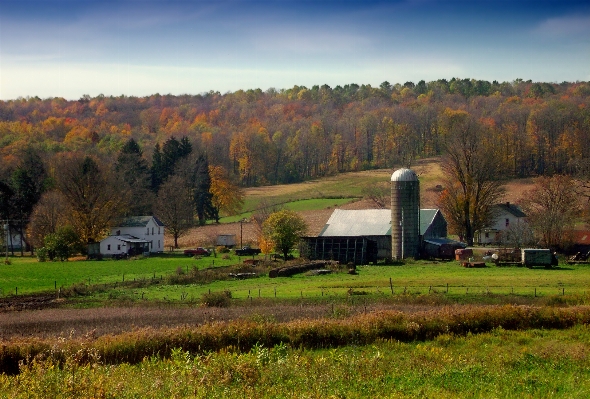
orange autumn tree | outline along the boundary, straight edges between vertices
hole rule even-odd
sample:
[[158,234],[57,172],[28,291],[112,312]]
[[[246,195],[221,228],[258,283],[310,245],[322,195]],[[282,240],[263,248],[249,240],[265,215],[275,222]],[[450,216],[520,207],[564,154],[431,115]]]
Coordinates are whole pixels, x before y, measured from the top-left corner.
[[211,181],[211,185],[209,191],[213,195],[212,202],[217,211],[216,213],[217,217],[216,222],[219,222],[219,215],[235,215],[241,210],[244,203],[244,193],[242,189],[232,183],[228,176],[227,171],[221,166],[213,166],[209,165],[209,173]]

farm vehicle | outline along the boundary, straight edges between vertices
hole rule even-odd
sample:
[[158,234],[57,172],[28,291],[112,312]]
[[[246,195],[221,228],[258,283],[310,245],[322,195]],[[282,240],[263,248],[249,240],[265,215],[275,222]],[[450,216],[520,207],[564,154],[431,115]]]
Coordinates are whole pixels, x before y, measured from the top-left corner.
[[261,250],[257,248],[253,248],[249,246],[242,246],[244,247],[235,250],[235,254],[239,256],[252,256],[257,255],[261,253]]
[[502,248],[491,255],[491,258],[495,264],[499,266],[504,265],[510,265],[525,266],[529,268],[540,266],[547,268],[558,265],[558,260],[555,254],[549,249],[536,249],[530,248],[526,249],[510,248]]

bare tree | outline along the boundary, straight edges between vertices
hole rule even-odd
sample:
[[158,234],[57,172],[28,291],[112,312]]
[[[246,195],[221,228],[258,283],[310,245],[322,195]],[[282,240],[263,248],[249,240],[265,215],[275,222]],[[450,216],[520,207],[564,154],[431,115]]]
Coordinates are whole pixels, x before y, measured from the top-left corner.
[[364,197],[372,201],[379,209],[389,208],[391,204],[391,190],[390,185],[386,182],[379,182],[381,183],[368,184],[362,188],[362,193]]
[[521,202],[524,211],[527,215],[528,222],[539,239],[541,245],[554,249],[561,248],[565,245],[566,238],[565,233],[572,229],[580,213],[579,197],[576,192],[574,180],[568,176],[557,175],[552,177],[540,177],[535,179],[535,187],[527,192]]
[[67,224],[67,215],[69,214],[67,202],[63,195],[58,191],[55,190],[44,193],[39,201],[33,210],[29,225],[29,234],[32,240],[33,245],[39,248],[43,246],[45,236],[57,232],[58,228],[63,227]]
[[187,185],[185,180],[181,177],[177,175],[173,175],[166,180],[160,187],[155,204],[155,212],[158,217],[164,224],[166,229],[174,237],[174,247],[178,249],[178,238],[187,233],[194,224],[194,219],[192,195],[191,189]]
[[473,245],[473,239],[475,232],[489,225],[493,219],[493,205],[501,201],[504,191],[499,179],[501,171],[494,153],[495,146],[493,141],[482,126],[471,118],[467,112],[447,109],[443,114],[440,122],[445,153],[442,165],[444,176],[445,187],[439,199],[439,204],[451,227],[455,227],[456,233],[466,241],[468,245]]
[[79,154],[72,154],[63,157],[57,161],[55,169],[55,178],[58,189],[65,199],[69,208],[68,221],[80,238],[82,243],[94,242],[102,239],[112,225],[124,214],[130,199],[127,191],[118,176],[106,164],[102,164],[92,157]]
[[521,248],[534,245],[536,242],[533,231],[530,225],[525,221],[518,221],[515,223],[511,223],[509,227],[501,233],[501,241],[502,245],[506,247],[517,248]]

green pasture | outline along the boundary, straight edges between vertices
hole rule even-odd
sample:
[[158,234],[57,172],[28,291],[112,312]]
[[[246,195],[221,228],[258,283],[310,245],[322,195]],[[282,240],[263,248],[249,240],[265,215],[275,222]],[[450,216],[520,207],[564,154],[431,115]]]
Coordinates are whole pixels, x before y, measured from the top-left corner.
[[319,199],[360,198],[364,195],[363,191],[368,186],[380,183],[389,182],[392,171],[387,169],[381,169],[356,172],[344,173],[304,182],[286,185],[269,186],[247,189],[244,206],[243,208],[245,212],[251,212],[257,209],[263,201],[266,205],[283,204],[302,200]]
[[[171,285],[158,284],[136,289],[119,286],[116,293],[131,298],[180,300],[180,298],[199,298],[204,292],[230,290],[235,299],[260,298],[321,298],[340,297],[351,294],[359,296],[391,295],[392,287],[394,293],[412,295],[438,293],[453,297],[486,294],[535,296],[568,295],[585,295],[590,287],[590,265],[566,265],[552,269],[513,267],[490,267],[474,269],[463,268],[456,262],[431,263],[424,261],[417,261],[400,266],[362,266],[357,268],[357,274],[335,273],[324,275],[301,274],[290,277],[270,278],[266,275],[244,280],[223,280],[205,284]],[[52,262],[38,262],[31,258],[12,258],[12,265],[1,265],[0,270],[0,292],[4,295],[14,294],[17,286],[19,294],[53,290],[55,286],[64,287],[79,283],[92,285],[164,277],[177,273],[209,267],[224,266],[240,262],[237,256],[224,260],[221,256],[196,259],[174,254],[135,260],[120,260]]]
[[590,266],[570,266],[551,270],[516,267],[490,267],[479,269],[465,269],[456,262],[434,264],[418,263],[401,266],[363,266],[357,268],[359,274],[336,273],[320,276],[305,274],[271,279],[267,276],[242,280],[217,281],[206,285],[170,285],[154,286],[138,289],[119,288],[119,294],[132,298],[154,299],[161,300],[199,299],[203,293],[230,290],[234,299],[276,298],[293,299],[299,298],[318,299],[343,298],[351,293],[357,301],[376,296],[390,296],[392,286],[394,294],[418,295],[440,293],[459,300],[463,297],[486,294],[528,296],[585,295],[590,288]]
[[132,260],[71,261],[63,262],[38,262],[35,258],[27,257],[18,257],[10,258],[11,265],[0,264],[0,295],[6,295],[15,294],[18,287],[18,294],[28,294],[53,290],[57,287],[67,287],[73,284],[81,283],[90,284],[103,284],[140,279],[159,278],[176,272],[178,268],[185,270],[195,267],[200,268],[215,266],[224,266],[238,262],[238,257],[234,256],[227,260],[222,259],[219,255],[215,258],[211,256],[198,259],[184,256],[178,252],[174,254],[166,254]]

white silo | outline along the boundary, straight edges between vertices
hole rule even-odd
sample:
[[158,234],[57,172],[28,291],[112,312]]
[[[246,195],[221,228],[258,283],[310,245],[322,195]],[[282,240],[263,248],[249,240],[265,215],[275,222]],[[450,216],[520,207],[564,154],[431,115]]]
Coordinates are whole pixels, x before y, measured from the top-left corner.
[[391,225],[392,247],[392,259],[399,260],[411,257],[418,258],[420,248],[419,225],[420,191],[418,178],[415,172],[410,169],[403,168],[395,171],[391,177]]

